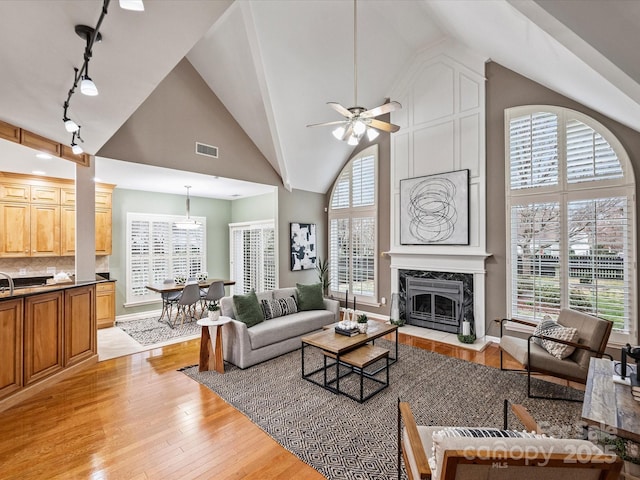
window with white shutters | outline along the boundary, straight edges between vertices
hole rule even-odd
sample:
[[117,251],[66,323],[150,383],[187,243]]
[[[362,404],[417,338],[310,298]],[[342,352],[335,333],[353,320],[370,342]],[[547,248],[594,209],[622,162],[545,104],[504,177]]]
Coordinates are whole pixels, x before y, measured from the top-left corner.
[[244,294],[253,289],[257,292],[273,289],[277,287],[277,268],[275,242],[275,230],[273,221],[236,224],[230,224],[230,255],[232,278],[236,283],[233,287],[234,294]]
[[201,223],[197,229],[181,229],[175,224],[185,219],[181,216],[134,213],[130,212],[127,216],[127,275],[126,304],[146,303],[159,300],[158,294],[147,289],[146,284],[161,283],[166,279],[172,279],[176,276],[195,277],[198,273],[206,271],[206,217],[191,217]]
[[362,152],[348,163],[341,172],[332,190],[329,215],[329,263],[330,291],[337,295],[349,292],[350,298],[355,295],[360,300],[366,302],[377,301],[377,260],[375,255],[377,242],[377,146],[372,146]]
[[571,110],[555,107],[539,107],[517,107],[506,111],[507,154],[509,161],[507,184],[507,198],[509,205],[508,230],[510,249],[508,276],[510,316],[538,321],[547,315],[556,318],[561,308],[569,308],[614,321],[613,339],[620,342],[632,337],[636,331],[635,270],[635,186],[629,158],[621,144],[609,130],[591,118]]

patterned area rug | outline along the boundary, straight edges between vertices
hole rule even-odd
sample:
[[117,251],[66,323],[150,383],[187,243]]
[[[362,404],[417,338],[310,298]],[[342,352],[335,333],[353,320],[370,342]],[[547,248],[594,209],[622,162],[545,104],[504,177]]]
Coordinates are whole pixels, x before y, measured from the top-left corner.
[[124,321],[116,321],[115,326],[121,329],[135,340],[142,345],[148,345],[161,343],[183,337],[188,337],[199,336],[201,332],[201,327],[194,321],[178,325],[173,329],[166,324],[158,321],[158,316],[148,318]]
[[[361,405],[342,395],[335,395],[301,378],[301,354],[299,350],[244,370],[226,364],[224,376],[213,372],[198,372],[197,366],[183,369],[184,373],[212,390],[246,415],[280,444],[330,479],[397,479],[397,398],[410,403],[418,424],[465,426],[489,426],[502,428],[503,399],[523,404],[547,432],[556,436],[580,438],[582,431],[580,420],[581,403],[526,399],[526,376],[467,362],[405,345],[399,345],[399,362],[390,367],[390,386]],[[570,395],[582,399],[582,392],[534,379],[534,392],[543,394]],[[322,363],[316,348],[305,349],[305,372]],[[509,419],[509,428],[522,429],[522,425],[511,415]],[[379,339],[375,344],[392,350],[394,343]]]

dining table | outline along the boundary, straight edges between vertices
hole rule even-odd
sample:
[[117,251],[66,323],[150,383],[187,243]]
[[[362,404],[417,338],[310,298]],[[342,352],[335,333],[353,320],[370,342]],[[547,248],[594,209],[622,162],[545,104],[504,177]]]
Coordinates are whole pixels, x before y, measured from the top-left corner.
[[[166,283],[157,283],[146,285],[146,288],[152,291],[163,294],[164,293],[168,293],[180,291],[184,289],[186,283],[181,283],[170,282]],[[223,281],[225,286],[230,286],[235,284],[236,282],[232,280],[219,279],[213,278],[207,278],[209,279],[197,281],[201,288],[207,288],[213,283],[219,281]]]

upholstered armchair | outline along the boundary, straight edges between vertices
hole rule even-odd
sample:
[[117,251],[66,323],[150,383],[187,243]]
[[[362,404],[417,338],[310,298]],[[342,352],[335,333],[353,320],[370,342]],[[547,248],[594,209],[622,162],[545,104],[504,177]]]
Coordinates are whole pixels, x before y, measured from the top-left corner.
[[557,439],[537,434],[540,430],[531,416],[522,406],[513,405],[512,409],[528,432],[507,431],[505,406],[505,430],[474,428],[443,427],[418,425],[408,404],[398,401],[398,480],[402,479],[402,466],[403,462],[409,480],[582,480],[614,480],[619,478],[622,462],[615,454],[606,453],[590,441],[573,439]]
[[[609,356],[605,351],[612,328],[612,322],[584,313],[567,309],[562,309],[556,322],[549,320],[544,320],[538,324],[515,319],[501,319],[500,368],[506,370],[503,365],[503,352],[507,353],[524,366],[527,373],[527,393],[530,398],[538,398],[561,399],[554,397],[542,397],[531,393],[531,373],[535,372],[579,383],[586,383],[590,360],[593,357]],[[505,322],[512,322],[536,328],[526,339],[505,333]],[[573,400],[567,398],[561,400]]]

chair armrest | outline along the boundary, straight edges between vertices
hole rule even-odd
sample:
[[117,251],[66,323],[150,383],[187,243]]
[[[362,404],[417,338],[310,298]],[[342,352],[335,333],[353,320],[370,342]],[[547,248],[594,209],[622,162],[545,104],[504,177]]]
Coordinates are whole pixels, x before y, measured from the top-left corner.
[[517,404],[512,404],[511,408],[513,412],[523,425],[527,431],[534,432],[539,434],[542,433],[542,429],[540,427],[528,411],[523,405]]
[[532,322],[516,319],[502,318],[504,319],[495,319],[496,322],[500,322],[500,337],[504,336],[503,335],[504,326],[506,322],[511,322],[531,327],[536,327],[537,325],[538,324]]
[[[398,402],[399,416],[407,432],[408,445],[404,445],[404,449],[410,449],[417,468],[419,472],[420,478],[430,478],[431,472],[426,455],[415,420],[409,405],[407,402]],[[407,470],[410,468],[407,464]],[[399,435],[401,435],[401,431],[399,431]],[[405,456],[405,463],[406,461],[406,454]]]

